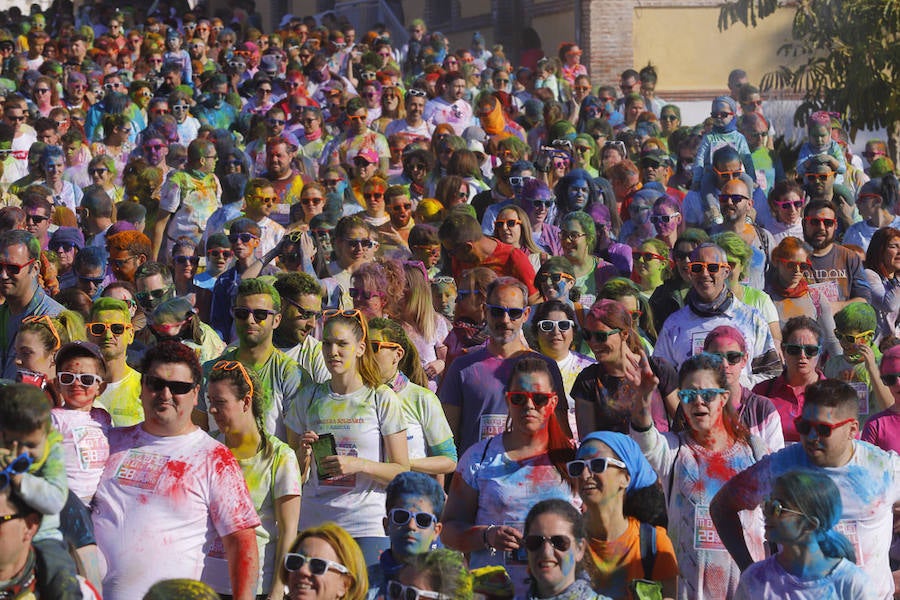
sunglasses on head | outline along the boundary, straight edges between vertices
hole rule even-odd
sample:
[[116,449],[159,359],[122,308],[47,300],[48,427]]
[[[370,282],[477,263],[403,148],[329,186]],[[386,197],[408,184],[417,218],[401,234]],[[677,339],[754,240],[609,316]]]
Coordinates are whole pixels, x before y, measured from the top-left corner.
[[151,375],[145,374],[142,377],[142,383],[155,392],[161,392],[166,388],[174,395],[183,395],[188,393],[193,390],[196,386],[195,382],[172,381]]
[[611,336],[618,334],[622,331],[621,328],[613,328],[615,329],[590,331],[592,330],[582,330],[582,335],[586,343],[590,343],[591,341],[595,341],[599,343],[606,343]]
[[677,395],[680,401],[684,404],[689,404],[699,397],[704,404],[709,404],[720,394],[721,394],[727,391],[721,388],[707,388],[703,389],[683,389],[678,391]]
[[627,465],[622,461],[614,458],[604,457],[597,457],[599,458],[573,460],[566,463],[566,470],[570,477],[576,478],[580,477],[586,471],[592,474],[601,474],[611,465],[627,471]]
[[830,437],[835,429],[852,422],[856,420],[855,418],[849,418],[835,423],[831,423],[809,420],[802,417],[795,417],[794,422],[795,428],[800,435],[807,436],[813,429],[816,433],[817,437],[824,438]]
[[399,508],[393,508],[388,513],[389,519],[392,524],[399,526],[407,525],[410,521],[414,519],[418,528],[423,529],[431,528],[434,524],[438,522],[438,518],[434,514],[426,512],[415,512]]
[[284,568],[289,572],[294,572],[298,571],[307,565],[311,573],[316,576],[322,576],[329,570],[333,570],[343,574],[348,574],[349,570],[343,565],[323,558],[311,557],[298,553],[286,553],[284,556]]
[[275,311],[266,309],[253,309],[246,307],[232,307],[231,313],[234,318],[243,321],[249,319],[251,313],[256,323],[262,323],[272,316],[279,314]]
[[126,330],[131,328],[133,324],[127,323],[114,323],[92,322],[87,324],[87,329],[90,334],[98,337],[106,335],[107,331],[111,331],[113,335],[120,336],[124,334]]
[[561,320],[557,321],[547,319],[536,322],[540,331],[547,332],[551,332],[558,329],[561,332],[565,332],[574,328],[575,324],[572,320]]
[[541,408],[549,404],[551,400],[556,399],[558,395],[554,392],[538,392],[516,391],[508,391],[506,395],[507,400],[514,406],[524,406],[530,400],[536,408]]
[[710,274],[717,274],[720,270],[729,266],[727,263],[712,263],[697,261],[688,263],[689,269],[691,273],[698,274],[702,273],[704,270]]
[[742,360],[745,355],[745,352],[735,351],[729,351],[727,352],[710,352],[710,353],[719,357],[723,360],[728,362],[728,364],[732,365],[736,365]]
[[76,381],[83,387],[90,387],[94,385],[98,385],[103,382],[103,378],[98,375],[87,373],[82,373],[78,374],[70,372],[58,372],[57,377],[60,384],[66,386],[70,386],[74,385]]
[[494,318],[500,319],[505,315],[509,317],[513,321],[521,318],[525,312],[525,308],[513,308],[490,304],[487,304],[486,306],[490,315]]

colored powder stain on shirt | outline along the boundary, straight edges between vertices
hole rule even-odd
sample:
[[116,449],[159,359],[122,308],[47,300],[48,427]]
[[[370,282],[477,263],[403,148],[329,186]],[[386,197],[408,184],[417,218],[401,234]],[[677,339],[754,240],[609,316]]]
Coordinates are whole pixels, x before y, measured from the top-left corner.
[[222,474],[231,464],[235,460],[230,450],[223,445],[215,449],[212,454],[214,463],[214,469],[216,474]]
[[852,483],[851,488],[864,504],[871,504],[884,493],[885,485],[889,483],[890,473],[884,473],[884,479],[880,482],[872,478],[872,472],[859,465],[849,465],[846,470],[848,481]]
[[725,482],[735,475],[736,472],[734,468],[729,465],[725,458],[720,454],[714,454],[709,457],[706,473],[712,478],[720,481]]

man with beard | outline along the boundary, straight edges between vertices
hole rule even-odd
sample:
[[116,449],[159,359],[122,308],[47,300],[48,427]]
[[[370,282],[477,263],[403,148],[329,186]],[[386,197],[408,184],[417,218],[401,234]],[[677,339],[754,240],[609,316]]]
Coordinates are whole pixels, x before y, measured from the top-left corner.
[[[546,362],[552,376],[553,388],[561,399],[565,397],[562,379],[556,361],[530,351],[522,333],[522,326],[529,318],[528,291],[523,283],[511,277],[503,276],[487,285],[486,296],[487,324],[490,336],[486,346],[459,357],[451,364],[444,377],[438,394],[461,455],[471,446],[479,441],[504,432],[507,420],[506,387],[516,363],[523,357],[536,357]],[[560,426],[570,437],[566,402],[559,402],[555,413]]]
[[226,349],[226,345],[213,329],[199,318],[194,307],[189,299],[183,296],[175,296],[158,303],[152,311],[148,313],[148,329],[157,343],[169,340],[175,340],[193,349],[202,361],[211,360],[219,355]]
[[442,123],[447,123],[453,127],[455,134],[460,136],[467,127],[474,124],[472,106],[463,99],[467,88],[465,77],[460,71],[454,71],[446,74],[442,81],[442,95],[426,102],[423,119],[434,127]]
[[126,359],[128,346],[135,340],[135,333],[128,306],[123,300],[107,297],[96,299],[91,308],[90,320],[87,324],[87,339],[97,345],[107,363],[106,386],[102,394],[95,400],[95,404],[107,410],[112,418],[113,425],[117,427],[126,427],[142,422],[144,418],[143,408],[140,401],[141,381],[141,374],[127,365]]
[[282,299],[281,322],[275,330],[273,339],[275,346],[292,359],[297,361],[304,370],[311,374],[317,383],[328,381],[331,377],[325,365],[320,342],[313,334],[318,320],[322,313],[323,291],[317,280],[311,275],[301,272],[279,273],[274,284]]
[[394,184],[387,189],[385,196],[389,221],[378,227],[379,237],[383,252],[394,250],[409,250],[408,240],[411,231],[415,224],[412,215],[412,203],[406,187]]
[[[285,441],[284,409],[295,399],[301,388],[314,385],[307,371],[273,345],[273,332],[279,327],[282,317],[282,298],[274,286],[260,278],[240,280],[231,312],[237,335],[237,344],[226,351],[218,358],[204,364],[204,382],[215,364],[220,361],[239,361],[246,369],[255,371],[266,390],[266,395],[269,399],[263,418],[266,430]],[[209,415],[205,384],[195,411],[195,423],[213,430],[217,428],[214,419]]]
[[[304,184],[302,175],[293,165],[293,159],[297,152],[297,146],[286,137],[279,135],[266,140],[265,147],[265,157],[266,171],[261,177],[268,180],[271,184],[278,199],[278,203],[274,206],[271,217],[275,222],[282,226],[287,226],[289,222],[290,207],[294,204],[300,202],[300,195]],[[283,111],[281,115],[283,121]]]
[[725,251],[710,242],[698,246],[690,255],[689,272],[691,287],[686,296],[685,306],[668,317],[662,326],[653,355],[677,365],[701,351],[707,334],[720,325],[730,325],[744,333],[749,359],[741,378],[742,385],[747,387],[776,376],[781,372],[781,365],[768,324],[760,313],[737,299],[727,287],[727,281],[731,273]]
[[739,511],[752,511],[771,495],[774,480],[785,472],[796,469],[805,469],[824,474],[831,478],[840,490],[842,510],[836,530],[843,532],[852,543],[858,564],[871,578],[871,598],[892,599],[894,586],[891,576],[889,553],[892,535],[892,508],[900,499],[900,456],[855,439],[859,431],[859,405],[856,391],[845,382],[828,379],[807,386],[801,415],[794,420],[802,441],[764,457],[755,464],[737,474],[720,489],[710,504],[710,513],[723,544],[743,571],[753,562],[748,550],[739,515]]
[[841,245],[835,243],[835,234],[837,227],[837,212],[834,204],[830,200],[818,199],[808,203],[804,209],[803,228],[804,239],[813,249],[810,259],[812,269],[807,277],[811,294],[816,302],[822,295],[830,303],[835,314],[850,302],[871,302],[871,290],[865,277],[862,262],[857,254]]
[[420,140],[430,140],[435,127],[423,119],[427,95],[424,91],[416,88],[412,88],[405,93],[406,118],[391,121],[385,129],[384,135],[389,139],[394,136],[398,136],[403,140],[402,147]]
[[846,231],[858,218],[858,213],[855,206],[853,193],[846,187],[835,183],[835,173],[829,163],[814,156],[807,160],[807,170],[803,176],[803,186],[810,200],[826,200],[831,202],[835,208],[841,230]]
[[710,230],[713,235],[726,231],[734,232],[749,245],[752,251],[752,256],[743,275],[748,278],[751,286],[757,289],[763,289],[765,282],[765,274],[769,265],[769,253],[775,246],[774,238],[768,231],[752,223],[748,218],[754,205],[748,185],[741,179],[735,179],[727,181],[720,191],[718,197],[723,223],[715,226]]

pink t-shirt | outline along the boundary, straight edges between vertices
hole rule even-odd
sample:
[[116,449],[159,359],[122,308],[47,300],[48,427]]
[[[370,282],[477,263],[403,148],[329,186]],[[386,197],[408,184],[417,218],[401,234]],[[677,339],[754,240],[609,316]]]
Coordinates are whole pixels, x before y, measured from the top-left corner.
[[111,430],[109,437],[110,455],[94,500],[93,522],[98,545],[108,561],[108,571],[103,583],[103,595],[106,600],[129,600],[142,597],[152,584],[162,579],[177,578],[202,579],[208,550],[217,537],[260,526],[260,522],[239,465],[229,449],[199,429],[181,436],[158,437],[145,432],[141,425]]
[[88,505],[96,490],[107,461],[109,454],[108,434],[112,426],[110,415],[105,410],[94,407],[89,412],[62,408],[52,408],[51,417],[53,424],[62,435],[67,479],[70,490]]
[[871,417],[864,427],[861,437],[862,440],[870,443],[888,451],[893,451],[900,454],[900,413],[890,408]]

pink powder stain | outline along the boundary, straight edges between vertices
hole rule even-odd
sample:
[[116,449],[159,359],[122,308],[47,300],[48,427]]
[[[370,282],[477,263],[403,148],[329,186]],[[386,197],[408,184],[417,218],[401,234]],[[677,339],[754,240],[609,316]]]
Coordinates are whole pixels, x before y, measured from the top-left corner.
[[217,475],[221,475],[229,466],[235,462],[233,455],[229,449],[223,445],[215,449],[212,454],[214,471]]
[[137,499],[139,503],[145,505],[148,503],[148,499],[146,495],[142,494],[140,494]]

